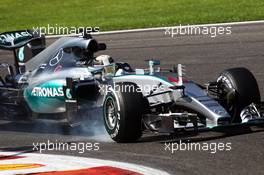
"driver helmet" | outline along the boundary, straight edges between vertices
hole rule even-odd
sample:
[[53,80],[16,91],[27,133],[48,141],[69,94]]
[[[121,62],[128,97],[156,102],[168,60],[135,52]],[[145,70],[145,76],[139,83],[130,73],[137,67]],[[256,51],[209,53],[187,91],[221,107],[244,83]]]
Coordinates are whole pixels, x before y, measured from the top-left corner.
[[108,55],[101,55],[96,57],[96,61],[97,61],[101,64],[105,66],[107,66],[114,62],[114,60],[112,59],[113,58]]
[[102,65],[104,65],[104,72],[107,74],[115,74],[115,67],[114,60],[108,55],[101,55],[97,57],[96,58],[95,60],[99,62]]

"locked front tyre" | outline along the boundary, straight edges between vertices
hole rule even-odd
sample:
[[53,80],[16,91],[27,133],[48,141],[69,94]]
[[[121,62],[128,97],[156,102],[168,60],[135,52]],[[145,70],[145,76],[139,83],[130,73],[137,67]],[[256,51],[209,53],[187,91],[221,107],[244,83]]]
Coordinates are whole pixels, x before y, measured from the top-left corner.
[[144,112],[144,105],[145,107],[144,99],[141,92],[138,92],[137,85],[130,83],[119,83],[118,86],[118,91],[113,90],[109,90],[105,98],[103,105],[103,114],[105,127],[108,133],[113,140],[120,143],[135,142],[142,136],[142,116]]
[[221,97],[223,105],[227,110],[231,116],[231,122],[234,123],[240,123],[241,121],[240,114],[243,109],[252,103],[259,104],[261,100],[259,88],[256,80],[254,76],[248,69],[242,67],[240,68],[234,68],[228,69],[222,72],[218,78],[217,81],[220,85],[219,89],[222,93],[222,97]]

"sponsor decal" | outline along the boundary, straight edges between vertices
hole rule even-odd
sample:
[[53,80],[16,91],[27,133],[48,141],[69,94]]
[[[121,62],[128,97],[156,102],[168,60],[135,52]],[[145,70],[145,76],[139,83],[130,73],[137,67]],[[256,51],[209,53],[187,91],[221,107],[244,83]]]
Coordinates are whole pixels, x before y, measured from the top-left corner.
[[71,91],[68,87],[68,89],[66,89],[66,96],[68,99],[72,99]]
[[[175,84],[179,83],[179,78],[177,77],[168,76],[167,79],[168,81],[172,83],[177,83]],[[184,78],[183,77],[183,82],[186,83],[188,82],[188,80]]]
[[63,49],[60,49],[53,58],[49,61],[49,65],[52,67],[58,64],[61,60],[63,56]]
[[3,44],[7,44],[12,46],[14,45],[14,41],[20,39],[24,38],[25,37],[29,37],[33,36],[29,33],[30,32],[24,31],[20,32],[8,33],[0,35],[0,43]]
[[26,47],[21,47],[18,52],[18,58],[20,62],[23,62],[24,60],[24,48]]
[[57,73],[61,71],[63,67],[60,65],[59,65],[54,69],[54,73]]
[[48,64],[43,63],[45,64],[41,64],[39,68],[40,69],[45,69],[47,65]]
[[63,89],[62,87],[57,88],[53,88],[39,87],[34,87],[31,93],[32,96],[41,97],[59,97],[64,96]]

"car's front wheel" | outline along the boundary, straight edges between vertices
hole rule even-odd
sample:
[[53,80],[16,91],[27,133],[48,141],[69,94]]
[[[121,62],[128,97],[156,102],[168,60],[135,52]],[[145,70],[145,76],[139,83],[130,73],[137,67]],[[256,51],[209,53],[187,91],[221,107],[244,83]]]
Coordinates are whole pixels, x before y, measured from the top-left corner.
[[144,109],[144,100],[141,92],[138,92],[138,89],[136,85],[132,83],[121,83],[117,85],[119,86],[118,91],[113,90],[109,90],[105,98],[103,105],[103,114],[105,127],[110,136],[114,141],[119,142],[135,142],[141,137],[142,133],[142,117]]
[[254,103],[258,104],[260,101],[260,94],[258,85],[256,80],[254,76],[248,69],[244,68],[231,68],[233,69],[228,69],[222,72],[218,78],[217,81],[220,85],[220,90],[225,93],[223,93],[224,95],[222,98],[222,102],[223,104],[229,112],[232,118],[231,121],[237,123],[237,122],[241,122],[240,113],[244,108],[252,103]]

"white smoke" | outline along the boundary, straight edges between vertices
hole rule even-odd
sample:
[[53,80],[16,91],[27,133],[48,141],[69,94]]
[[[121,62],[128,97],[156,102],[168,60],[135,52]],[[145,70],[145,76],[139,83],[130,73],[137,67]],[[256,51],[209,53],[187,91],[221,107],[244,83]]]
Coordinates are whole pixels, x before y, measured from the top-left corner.
[[104,125],[102,108],[96,104],[92,105],[93,104],[87,104],[82,106],[82,112],[81,112],[77,115],[81,115],[82,117],[81,124],[77,126],[76,125],[77,129],[73,127],[71,131],[72,136],[73,135],[77,135],[86,136],[90,139],[102,142],[112,142],[112,141],[109,135],[106,130]]
[[[62,135],[68,134],[74,136],[85,136],[89,139],[90,139],[102,142],[110,142],[112,141],[110,137],[105,129],[104,124],[102,110],[102,106],[101,108],[100,103],[94,102],[95,105],[89,105],[92,103],[82,106],[84,112],[81,113],[76,115],[82,115],[83,121],[82,119],[81,124],[71,128],[71,127],[67,125],[67,121],[65,119],[64,121],[64,125],[57,124],[53,123],[57,121],[53,120],[47,120],[44,118],[55,118],[62,114],[55,114],[47,115],[49,114],[41,115],[41,118],[37,124],[31,129],[36,131],[40,129],[44,129],[45,127],[45,132],[49,133],[64,134]],[[32,88],[40,84],[40,83],[44,83],[55,79],[59,80],[64,78],[65,80],[65,75],[67,75],[70,73],[65,70],[66,71],[63,71],[58,74],[41,73],[40,76],[29,78],[28,87],[26,88]],[[73,116],[76,117],[80,117],[78,116]],[[41,127],[38,125],[42,125]]]

